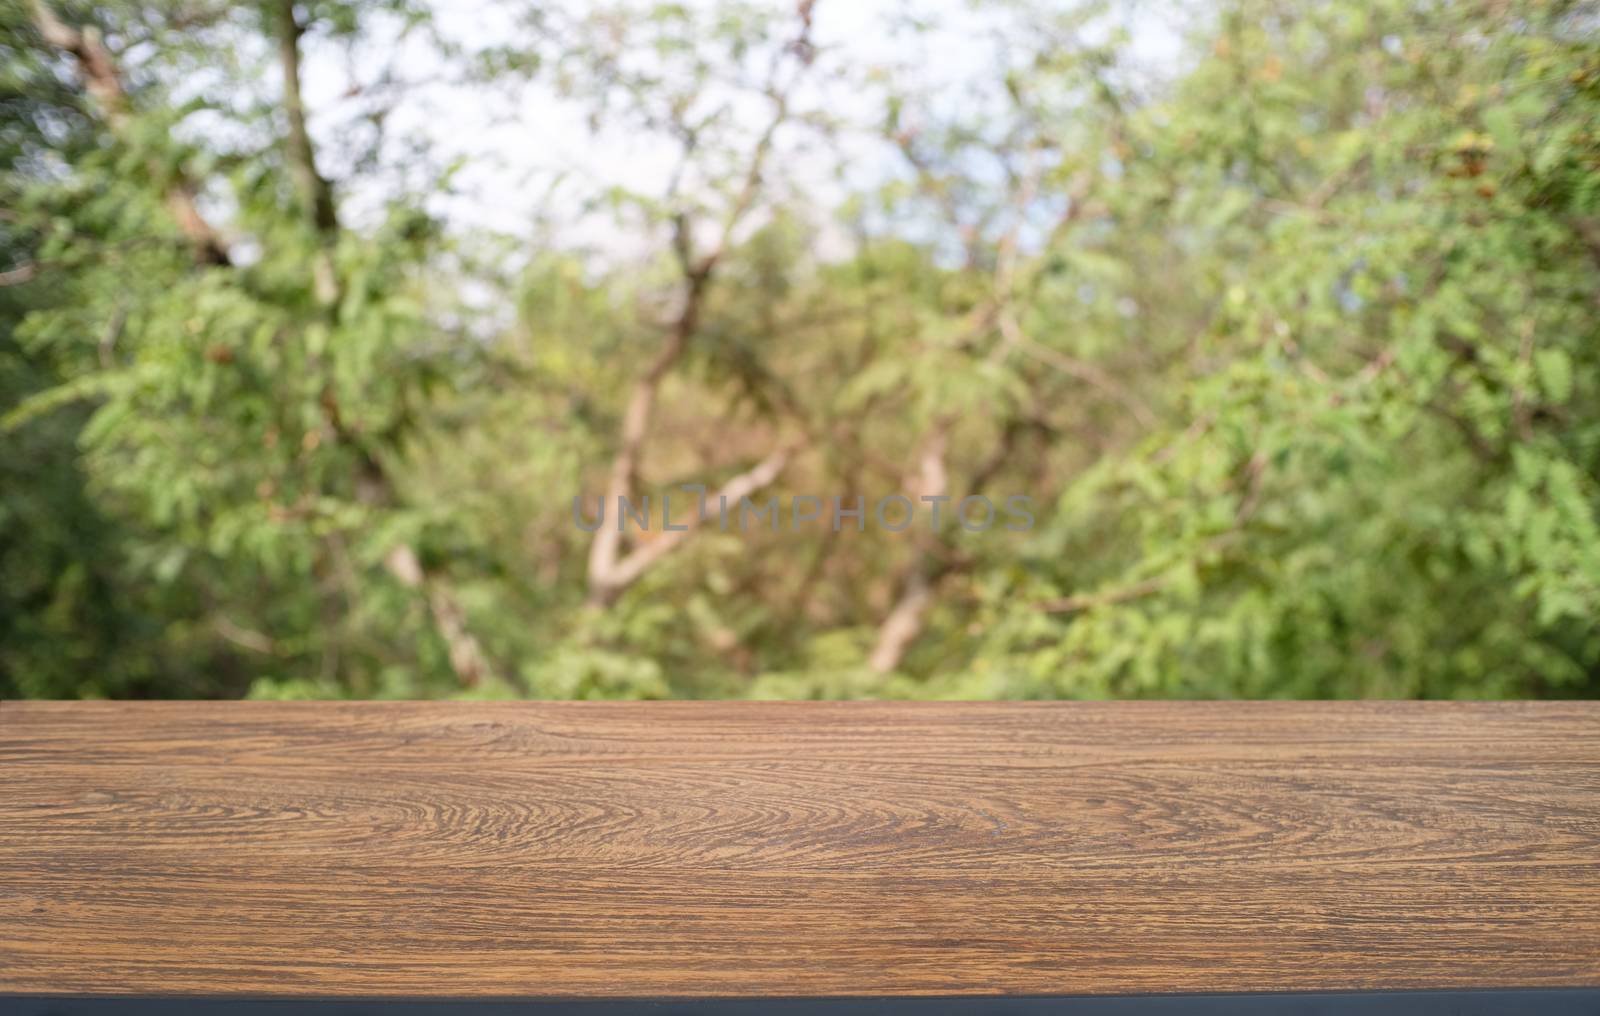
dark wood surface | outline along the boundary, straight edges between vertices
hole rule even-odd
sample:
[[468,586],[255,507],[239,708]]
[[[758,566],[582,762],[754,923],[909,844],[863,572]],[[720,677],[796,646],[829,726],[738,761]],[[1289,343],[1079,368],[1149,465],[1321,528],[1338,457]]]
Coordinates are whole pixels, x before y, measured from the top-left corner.
[[622,996],[1187,992],[1600,984],[1600,704],[976,704],[962,703],[268,704],[0,703],[0,993]]

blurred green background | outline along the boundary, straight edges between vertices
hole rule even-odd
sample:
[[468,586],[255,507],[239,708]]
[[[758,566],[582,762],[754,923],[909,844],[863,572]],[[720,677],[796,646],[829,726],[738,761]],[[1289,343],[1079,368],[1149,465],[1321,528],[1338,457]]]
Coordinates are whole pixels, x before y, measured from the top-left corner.
[[[1197,5],[773,3],[116,2],[3,2],[0,39],[0,695],[15,697],[1572,697],[1600,691],[1600,6],[1529,0],[1225,0]],[[658,499],[678,483],[767,497],[1031,496],[1036,524],[1027,532],[940,527],[661,532]],[[574,525],[572,500],[651,495],[652,531],[598,537]]]

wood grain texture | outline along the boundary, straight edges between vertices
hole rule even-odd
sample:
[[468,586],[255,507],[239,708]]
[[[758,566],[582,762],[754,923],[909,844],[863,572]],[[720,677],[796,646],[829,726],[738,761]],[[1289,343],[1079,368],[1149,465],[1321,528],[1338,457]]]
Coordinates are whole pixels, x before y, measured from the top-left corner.
[[1600,704],[1240,703],[680,703],[508,704],[44,703],[0,702],[0,993],[617,996],[1067,993],[1600,985]]

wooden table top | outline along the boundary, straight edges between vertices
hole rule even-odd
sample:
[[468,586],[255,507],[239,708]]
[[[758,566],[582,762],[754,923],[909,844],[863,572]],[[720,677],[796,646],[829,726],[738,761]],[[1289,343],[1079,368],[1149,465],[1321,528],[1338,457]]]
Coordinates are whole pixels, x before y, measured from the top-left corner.
[[0,993],[594,997],[1204,992],[1600,985],[1600,704],[1240,703],[76,703],[0,702]]

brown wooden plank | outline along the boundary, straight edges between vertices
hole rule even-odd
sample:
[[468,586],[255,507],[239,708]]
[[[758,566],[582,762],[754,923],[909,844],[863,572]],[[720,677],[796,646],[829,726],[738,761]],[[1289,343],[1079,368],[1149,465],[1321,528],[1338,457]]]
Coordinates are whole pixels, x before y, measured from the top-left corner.
[[0,702],[0,992],[381,995],[695,996],[968,993],[1089,993],[1600,985],[1600,704],[1240,703],[690,703],[500,704],[42,703]]

